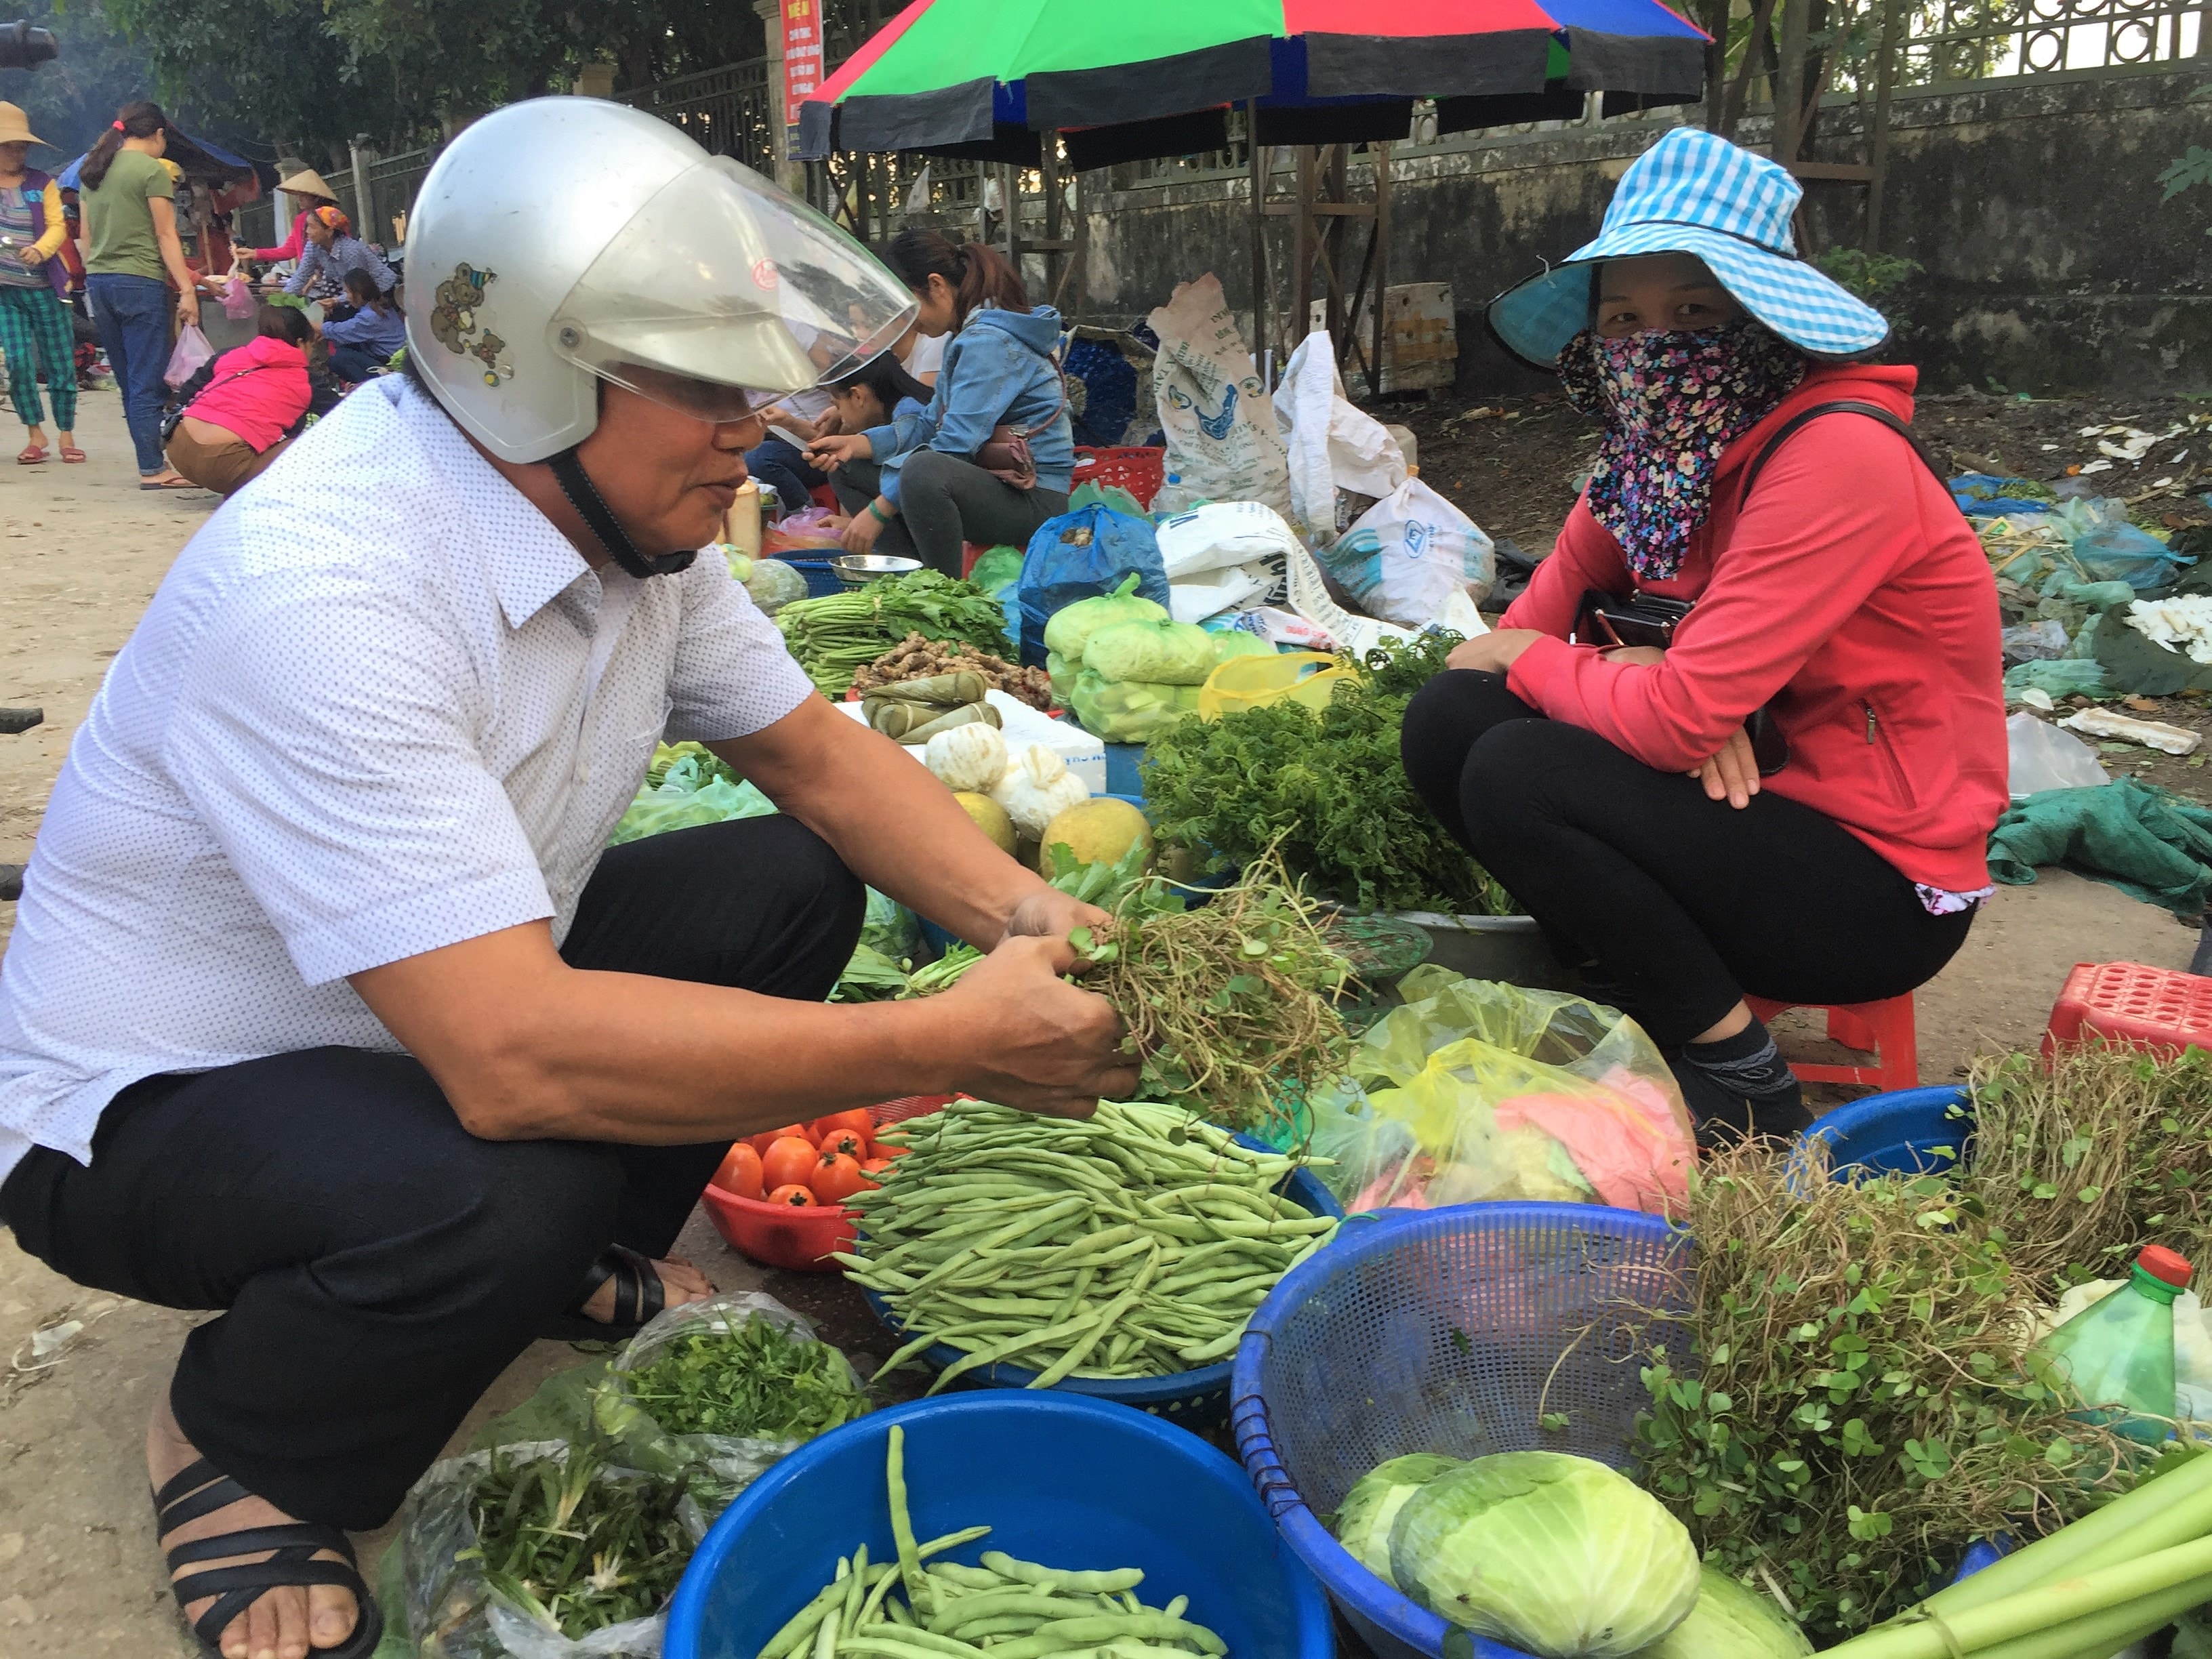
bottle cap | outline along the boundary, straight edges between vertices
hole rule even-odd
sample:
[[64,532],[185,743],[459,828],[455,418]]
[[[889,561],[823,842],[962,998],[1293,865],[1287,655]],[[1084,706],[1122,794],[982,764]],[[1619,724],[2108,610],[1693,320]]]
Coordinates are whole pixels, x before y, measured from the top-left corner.
[[2177,1252],[2166,1247],[2154,1244],[2144,1248],[2138,1256],[2135,1265],[2155,1278],[2177,1287],[2186,1288],[2193,1272],[2191,1264]]

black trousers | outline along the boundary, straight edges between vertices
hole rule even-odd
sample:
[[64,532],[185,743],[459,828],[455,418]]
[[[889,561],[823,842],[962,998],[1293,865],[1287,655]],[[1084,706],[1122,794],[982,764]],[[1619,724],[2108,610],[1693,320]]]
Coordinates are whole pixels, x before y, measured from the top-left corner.
[[[0,1214],[24,1249],[79,1284],[175,1308],[225,1310],[187,1336],[169,1397],[185,1436],[218,1468],[295,1516],[358,1530],[381,1525],[487,1386],[576,1295],[587,1265],[612,1241],[656,1256],[669,1249],[728,1143],[666,1147],[479,1139],[466,1133],[423,1066],[410,1055],[324,1047],[203,1073],[150,1079],[121,1093],[100,1117],[89,1168],[53,1150],[35,1149],[0,1187]],[[562,954],[574,966],[738,987],[793,999],[823,999],[849,957],[862,921],[865,890],[822,840],[790,817],[775,817],[684,830],[608,850],[586,889]]]
[[[1067,511],[1068,493],[1040,488],[1019,490],[970,461],[930,449],[910,454],[901,466],[900,512],[877,538],[876,551],[886,555],[919,558],[925,565],[957,578],[961,573],[964,542],[1022,548],[1047,520]],[[848,464],[831,477],[833,489],[848,514],[862,514],[880,489],[881,465],[872,461]]]
[[1433,678],[1411,702],[1403,727],[1401,752],[1408,779],[1439,820],[1539,921],[1570,962],[1595,964],[1592,977],[1667,1050],[1718,1023],[1743,993],[1801,1003],[1861,1002],[1904,994],[1933,978],[1966,940],[1972,912],[1930,916],[1910,879],[1829,817],[1772,793],[1759,793],[1741,810],[1708,799],[1698,780],[1656,771],[1589,730],[1539,716],[1494,674],[1452,670]]

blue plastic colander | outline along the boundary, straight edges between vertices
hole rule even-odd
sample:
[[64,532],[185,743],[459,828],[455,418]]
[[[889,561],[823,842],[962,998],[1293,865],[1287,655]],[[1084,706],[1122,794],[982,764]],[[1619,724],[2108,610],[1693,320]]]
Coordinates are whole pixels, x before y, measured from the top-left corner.
[[[1338,1544],[1320,1517],[1333,1515],[1357,1480],[1386,1458],[1423,1450],[1464,1458],[1534,1448],[1578,1454],[1620,1468],[1629,1462],[1636,1412],[1648,1401],[1636,1360],[1656,1344],[1687,1357],[1688,1326],[1642,1310],[1687,1310],[1687,1239],[1659,1218],[1606,1206],[1513,1201],[1354,1218],[1334,1244],[1286,1276],[1252,1319],[1233,1365],[1231,1419],[1242,1459],[1291,1549],[1314,1572],[1379,1659],[1439,1659],[1449,1626],[1372,1575]],[[1477,1659],[1526,1659],[1515,1650],[1475,1638]],[[1539,1413],[1564,1413],[1564,1428],[1543,1430]]]

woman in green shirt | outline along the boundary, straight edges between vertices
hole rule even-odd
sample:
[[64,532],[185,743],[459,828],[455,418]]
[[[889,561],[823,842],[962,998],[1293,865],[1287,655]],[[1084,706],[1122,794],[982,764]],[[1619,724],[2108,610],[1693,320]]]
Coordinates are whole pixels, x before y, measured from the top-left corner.
[[175,223],[173,182],[161,159],[167,149],[168,122],[158,105],[139,100],[125,106],[80,167],[79,188],[87,250],[88,295],[93,315],[124,399],[143,489],[196,488],[165,464],[161,437],[164,373],[171,350],[168,280],[176,284],[178,315],[183,323],[198,324],[198,303],[192,274],[185,264]]

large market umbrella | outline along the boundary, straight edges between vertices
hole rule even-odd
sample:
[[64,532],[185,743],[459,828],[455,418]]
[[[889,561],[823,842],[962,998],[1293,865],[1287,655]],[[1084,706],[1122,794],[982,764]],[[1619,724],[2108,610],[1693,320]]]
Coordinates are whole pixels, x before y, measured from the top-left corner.
[[1040,133],[1060,132],[1076,169],[1218,146],[1228,106],[1252,100],[1264,144],[1328,143],[1405,137],[1413,98],[1436,98],[1441,131],[1578,113],[1589,90],[1644,104],[1687,101],[1700,94],[1709,37],[1657,0],[914,0],[803,102],[799,155],[812,160],[842,150],[911,151],[1034,163]]

